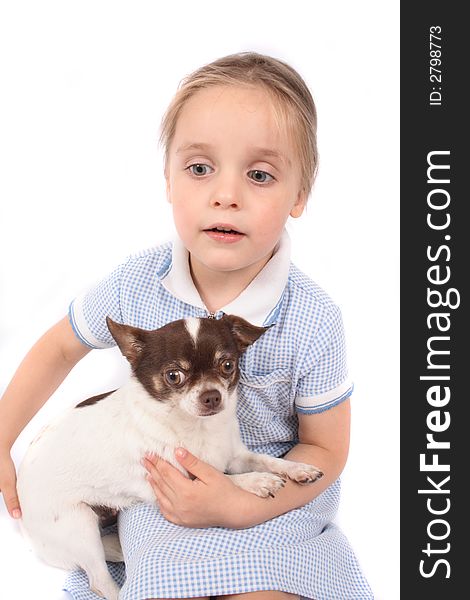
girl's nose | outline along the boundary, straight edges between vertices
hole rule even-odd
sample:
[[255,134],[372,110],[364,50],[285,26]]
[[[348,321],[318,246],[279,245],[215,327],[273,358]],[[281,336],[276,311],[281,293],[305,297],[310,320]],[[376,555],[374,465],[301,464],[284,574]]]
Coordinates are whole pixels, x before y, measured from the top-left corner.
[[238,209],[241,207],[241,189],[239,184],[234,176],[227,175],[225,176],[220,176],[217,181],[211,197],[211,206],[216,207]]

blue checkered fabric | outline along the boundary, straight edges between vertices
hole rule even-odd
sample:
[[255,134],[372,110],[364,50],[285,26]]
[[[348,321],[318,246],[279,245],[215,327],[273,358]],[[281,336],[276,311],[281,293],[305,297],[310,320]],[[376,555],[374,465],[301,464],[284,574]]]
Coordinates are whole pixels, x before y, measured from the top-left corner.
[[[120,597],[125,600],[143,600],[149,598],[186,598],[239,593],[260,590],[282,590],[318,600],[369,599],[373,596],[347,539],[332,522],[338,505],[340,484],[338,480],[317,498],[303,507],[247,530],[230,530],[222,528],[193,529],[177,526],[165,520],[156,507],[142,504],[120,512],[119,531],[126,563],[110,565],[110,571],[122,588]],[[291,263],[282,296],[275,300],[263,324],[273,326],[241,357],[238,412],[242,439],[253,451],[282,456],[298,443],[298,413],[319,413],[348,398],[353,390],[347,375],[344,337],[340,311],[324,291]],[[120,322],[147,329],[155,329],[175,319],[208,316],[203,305],[196,306],[172,295],[163,284],[172,267],[172,244],[167,244],[131,257],[86,295],[71,302],[70,319],[79,340],[93,348],[106,348],[115,344],[105,324],[106,314]],[[89,589],[86,574],[77,570],[68,577],[65,587],[76,600],[98,600]],[[248,305],[261,290],[250,285]]]
[[[359,567],[355,556],[346,537],[332,521],[338,507],[340,484],[338,480],[323,493],[307,505],[254,527],[242,530],[230,530],[222,528],[190,529],[173,524],[163,518],[156,507],[143,504],[120,512],[119,531],[126,560],[126,571],[122,564],[109,564],[110,571],[118,584],[122,586],[120,597],[125,600],[142,600],[150,598],[186,598],[243,593],[261,590],[278,590],[301,595],[304,599],[327,600],[366,600],[374,597]],[[65,586],[75,600],[99,600],[98,596],[89,591],[87,577],[83,571],[77,570],[69,576]]]

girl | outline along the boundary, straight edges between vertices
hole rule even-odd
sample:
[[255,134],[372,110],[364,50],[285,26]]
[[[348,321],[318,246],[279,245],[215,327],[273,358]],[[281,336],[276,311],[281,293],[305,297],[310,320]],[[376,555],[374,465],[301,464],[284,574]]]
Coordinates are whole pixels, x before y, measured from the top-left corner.
[[[315,103],[298,72],[279,60],[253,53],[242,53],[222,58],[197,70],[183,81],[163,120],[161,137],[165,151],[166,193],[171,204],[178,237],[174,242],[134,255],[91,291],[73,301],[68,315],[41,338],[23,361],[0,403],[0,419],[4,425],[0,446],[0,486],[12,517],[21,516],[14,486],[14,468],[9,452],[15,438],[79,360],[93,348],[105,348],[114,345],[104,317],[153,330],[172,320],[192,316],[220,317],[223,313],[237,314],[257,325],[272,326],[242,358],[238,413],[242,437],[251,449],[317,465],[326,476],[308,488],[291,482],[271,500],[262,499],[236,488],[225,476],[186,452],[177,452],[177,459],[196,479],[188,480],[169,464],[147,457],[145,463],[156,498],[156,506],[140,505],[119,514],[119,532],[127,565],[110,566],[126,600],[221,597],[251,600],[299,598],[330,599],[372,598],[371,592],[346,539],[332,522],[339,501],[339,476],[347,459],[349,440],[349,400],[352,390],[347,374],[341,313],[329,297],[290,262],[289,239],[284,227],[288,217],[301,217],[314,180],[317,166]],[[77,571],[68,578],[66,588],[74,598],[95,599],[82,572]]]

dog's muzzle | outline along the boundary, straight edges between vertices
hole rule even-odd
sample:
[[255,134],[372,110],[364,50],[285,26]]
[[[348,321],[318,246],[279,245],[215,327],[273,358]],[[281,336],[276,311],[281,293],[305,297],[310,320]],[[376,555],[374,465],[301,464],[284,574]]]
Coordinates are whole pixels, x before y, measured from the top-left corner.
[[208,416],[216,414],[222,409],[222,399],[221,395],[219,391],[215,389],[210,389],[212,390],[207,390],[201,393],[199,400],[200,416]]

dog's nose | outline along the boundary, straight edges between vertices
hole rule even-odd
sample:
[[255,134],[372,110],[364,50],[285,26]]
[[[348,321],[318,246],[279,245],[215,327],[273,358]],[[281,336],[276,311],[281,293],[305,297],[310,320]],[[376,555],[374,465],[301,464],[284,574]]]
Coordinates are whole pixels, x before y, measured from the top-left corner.
[[203,407],[208,410],[215,410],[220,406],[221,402],[221,395],[219,391],[215,389],[209,390],[202,393],[200,397],[200,402]]

